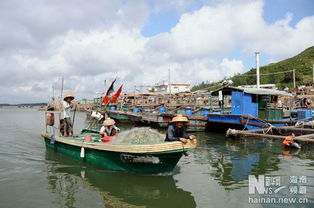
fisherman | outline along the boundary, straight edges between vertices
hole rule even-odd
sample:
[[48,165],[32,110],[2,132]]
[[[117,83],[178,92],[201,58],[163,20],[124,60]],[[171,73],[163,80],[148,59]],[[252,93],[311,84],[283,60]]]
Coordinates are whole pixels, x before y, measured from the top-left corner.
[[72,107],[73,109],[74,104],[72,101],[74,100],[74,96],[72,94],[68,94],[64,96],[63,107],[63,112],[62,119],[61,123],[63,123],[63,136],[67,137],[68,136],[72,135],[73,137],[73,128],[71,119],[70,114]]
[[193,139],[196,137],[194,136],[188,136],[186,132],[186,128],[184,124],[188,123],[188,118],[181,115],[178,115],[172,119],[172,125],[169,126],[167,131],[165,141],[168,142],[176,141],[180,141],[185,144],[186,142],[187,144],[188,139]]
[[301,107],[304,108],[311,108],[312,102],[311,100],[305,97],[306,98],[302,98],[300,104]]
[[99,134],[100,134],[102,138],[109,136],[115,136],[120,130],[119,128],[115,126],[115,121],[113,119],[109,118],[108,118],[104,120],[103,125],[100,130]]
[[307,99],[305,103],[305,105],[307,109],[311,109],[312,107],[312,100],[311,99]]

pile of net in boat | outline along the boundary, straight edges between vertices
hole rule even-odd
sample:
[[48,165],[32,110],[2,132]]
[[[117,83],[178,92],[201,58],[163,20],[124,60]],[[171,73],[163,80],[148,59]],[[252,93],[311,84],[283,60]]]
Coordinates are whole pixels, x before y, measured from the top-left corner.
[[165,136],[166,135],[162,134],[155,130],[150,128],[144,127],[140,128],[134,128],[130,130],[124,131],[119,133],[117,136],[111,143],[116,144],[154,144],[164,142]]

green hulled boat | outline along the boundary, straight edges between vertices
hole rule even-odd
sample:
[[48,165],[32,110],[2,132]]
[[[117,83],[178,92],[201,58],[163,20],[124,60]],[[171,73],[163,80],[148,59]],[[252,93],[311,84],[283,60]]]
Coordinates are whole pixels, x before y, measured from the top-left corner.
[[129,123],[132,121],[129,118],[128,113],[123,111],[115,110],[107,110],[107,112],[110,118],[111,118],[119,122],[120,123]]
[[137,113],[127,112],[126,114],[128,118],[128,120],[136,124],[141,124],[142,122],[142,118],[141,114]]
[[159,114],[147,113],[142,115],[142,122],[146,125],[154,127],[165,128],[167,128],[169,125],[173,116],[174,115],[166,114]]
[[155,144],[114,144],[99,142],[96,140],[99,138],[98,134],[94,134],[86,132],[77,137],[53,137],[49,134],[41,134],[45,142],[46,146],[55,150],[56,151],[87,163],[107,169],[121,171],[140,173],[156,173],[171,172],[178,162],[184,152],[191,150],[196,147],[196,141],[191,141],[189,140],[187,144],[183,144],[180,142],[166,142]]
[[207,118],[203,116],[187,116],[189,120],[189,123],[187,125],[187,131],[190,132],[196,132],[205,131],[207,123]]

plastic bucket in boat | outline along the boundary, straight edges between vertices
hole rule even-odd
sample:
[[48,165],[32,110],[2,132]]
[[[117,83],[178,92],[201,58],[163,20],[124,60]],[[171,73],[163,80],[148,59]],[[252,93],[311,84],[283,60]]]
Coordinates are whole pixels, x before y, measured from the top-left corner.
[[107,143],[111,141],[111,140],[115,138],[115,136],[109,136],[105,137],[101,139],[103,141],[101,142]]
[[90,135],[85,135],[87,136],[84,136],[85,141],[90,142],[92,138]]
[[207,115],[211,112],[208,110],[203,110],[203,116],[206,117],[207,117]]
[[141,113],[142,111],[143,110],[139,107],[135,107],[133,111],[135,113]]
[[185,115],[187,115],[188,116],[193,114],[192,110],[190,109],[186,109],[185,111]]
[[115,106],[110,106],[110,110],[116,110],[118,108]]
[[165,113],[166,111],[166,107],[163,106],[159,108],[159,113]]

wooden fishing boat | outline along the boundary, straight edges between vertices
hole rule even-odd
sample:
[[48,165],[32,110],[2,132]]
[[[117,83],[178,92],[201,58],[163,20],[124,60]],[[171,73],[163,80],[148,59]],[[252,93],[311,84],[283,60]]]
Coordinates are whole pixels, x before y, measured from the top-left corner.
[[131,120],[130,120],[127,112],[116,110],[107,110],[107,112],[110,118],[111,118],[120,123],[131,123]]
[[76,137],[54,137],[49,134],[41,134],[45,142],[46,146],[53,149],[57,152],[65,154],[71,157],[93,165],[112,170],[140,173],[156,173],[171,172],[185,152],[191,150],[196,147],[196,140],[189,140],[187,144],[183,144],[180,142],[166,142],[155,144],[115,144],[99,142],[97,141],[99,137],[97,133],[85,132]]
[[205,131],[207,124],[207,119],[208,121],[207,117],[201,116],[187,116],[189,121],[189,123],[187,125],[187,131],[190,132],[198,132]]
[[147,113],[142,115],[142,122],[146,125],[154,127],[163,128],[167,128],[169,125],[173,116],[174,115],[168,114],[159,114]]
[[126,114],[128,118],[128,120],[132,122],[133,123],[138,124],[136,125],[141,125],[142,121],[142,117],[141,114],[137,113],[130,112],[126,112]]

